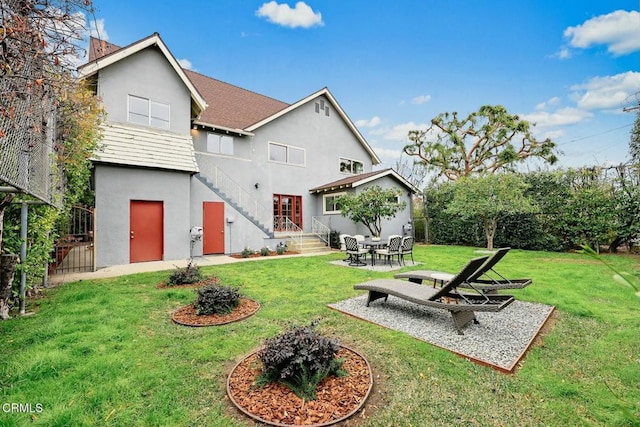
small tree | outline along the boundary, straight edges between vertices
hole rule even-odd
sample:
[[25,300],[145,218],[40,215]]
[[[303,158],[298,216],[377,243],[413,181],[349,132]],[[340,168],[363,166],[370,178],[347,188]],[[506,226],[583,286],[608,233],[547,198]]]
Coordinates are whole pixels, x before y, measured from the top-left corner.
[[368,228],[372,235],[377,237],[381,235],[382,227],[381,223],[383,219],[391,219],[400,211],[406,208],[406,202],[398,202],[398,191],[394,189],[384,189],[379,186],[372,186],[356,194],[348,194],[341,196],[337,199],[337,203],[344,217],[349,217],[352,221],[362,223]]
[[482,220],[487,241],[487,250],[493,250],[493,241],[497,228],[499,218],[503,215],[510,215],[536,212],[537,208],[536,204],[524,195],[527,186],[520,176],[513,174],[492,174],[473,178],[468,177],[460,178],[455,185],[454,197],[447,209],[448,213],[466,216],[479,216]]
[[457,112],[441,114],[431,120],[431,126],[425,130],[411,130],[408,136],[411,143],[402,148],[405,154],[417,157],[422,164],[452,181],[461,177],[484,173],[493,173],[504,170],[513,170],[515,165],[531,157],[539,158],[550,164],[554,164],[557,160],[555,153],[556,144],[550,140],[539,141],[531,134],[531,124],[515,115],[510,115],[503,106],[492,106],[486,105],[464,118],[460,119]]

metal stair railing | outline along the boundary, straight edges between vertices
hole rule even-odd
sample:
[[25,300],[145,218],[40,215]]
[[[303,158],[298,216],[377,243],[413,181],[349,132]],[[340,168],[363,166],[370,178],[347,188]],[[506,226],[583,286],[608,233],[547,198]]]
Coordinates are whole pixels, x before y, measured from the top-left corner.
[[319,220],[318,217],[312,217],[312,232],[315,234],[323,241],[328,245],[330,245],[330,236],[331,228],[326,225]]
[[199,153],[195,153],[200,173],[206,179],[228,197],[235,202],[237,206],[241,208],[257,221],[267,227],[272,222],[272,211],[264,206],[254,197],[223,171],[205,155]]
[[279,232],[283,232],[296,243],[300,246],[302,244],[303,234],[303,230],[288,217],[286,216],[274,216],[274,230],[278,230]]

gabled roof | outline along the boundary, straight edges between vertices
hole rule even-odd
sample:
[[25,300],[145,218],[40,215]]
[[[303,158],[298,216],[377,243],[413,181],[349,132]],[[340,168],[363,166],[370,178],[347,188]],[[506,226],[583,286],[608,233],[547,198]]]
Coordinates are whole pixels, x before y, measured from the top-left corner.
[[183,135],[135,126],[128,126],[112,123],[102,127],[102,141],[103,147],[101,151],[96,151],[92,158],[93,162],[144,167],[189,172],[193,173],[198,172],[194,149],[190,135]]
[[251,134],[245,130],[255,123],[265,118],[273,115],[289,106],[289,104],[221,81],[190,70],[184,70],[187,75],[209,103],[207,108],[195,123],[214,128],[235,131],[239,133]]
[[207,106],[205,99],[198,91],[160,37],[157,32],[148,37],[123,48],[119,48],[113,44],[105,44],[97,48],[95,42],[90,43],[90,62],[79,67],[78,70],[80,78],[85,78],[95,74],[101,69],[130,56],[138,52],[151,46],[157,46],[164,55],[174,70],[190,92],[192,101],[192,105],[196,111],[196,115],[199,115]]
[[246,128],[246,130],[252,132],[264,125],[294,110],[307,103],[312,101],[321,96],[325,96],[329,101],[342,119],[352,132],[356,138],[362,145],[369,154],[374,164],[379,164],[381,161],[351,120],[333,96],[329,90],[326,87],[318,91],[283,109],[276,113],[264,118],[258,122]]
[[192,103],[198,117],[194,120],[194,124],[244,135],[252,135],[255,130],[312,101],[321,96],[325,96],[356,138],[371,157],[373,164],[381,163],[379,158],[331,93],[326,87],[292,104],[286,103],[203,75],[189,70],[182,69],[162,40],[157,32],[150,36],[123,48],[91,38],[89,62],[78,69],[81,78],[86,78],[98,72],[99,70],[150,46],[157,46],[163,53],[171,65],[185,83],[191,93]]
[[309,190],[310,193],[319,193],[334,192],[340,190],[356,187],[379,179],[388,176],[390,176],[406,187],[413,193],[420,192],[417,188],[403,177],[392,169],[388,168],[383,170],[364,173],[347,177]]

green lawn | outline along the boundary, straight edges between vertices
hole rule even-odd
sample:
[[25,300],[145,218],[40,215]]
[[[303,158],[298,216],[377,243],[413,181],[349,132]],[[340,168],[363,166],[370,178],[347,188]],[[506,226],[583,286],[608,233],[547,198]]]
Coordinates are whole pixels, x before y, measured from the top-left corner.
[[[235,363],[270,337],[288,328],[322,318],[317,331],[337,338],[369,358],[376,382],[372,398],[360,422],[361,426],[422,426],[426,425],[511,426],[613,426],[640,425],[640,301],[633,290],[612,280],[611,271],[597,261],[580,254],[563,254],[512,250],[499,265],[501,273],[513,277],[533,277],[533,285],[513,292],[517,298],[556,306],[558,317],[541,344],[530,349],[519,370],[508,376],[412,338],[347,316],[327,308],[326,304],[355,296],[352,284],[372,278],[389,277],[393,274],[330,265],[328,261],[342,258],[341,254],[261,260],[203,268],[206,275],[218,275],[224,284],[241,286],[241,293],[262,303],[260,312],[245,321],[216,327],[190,328],[171,323],[170,311],[194,301],[194,289],[156,289],[156,283],[167,280],[169,272],[150,273],[67,284],[47,292],[44,298],[29,303],[36,315],[0,322],[3,349],[0,361],[0,426],[206,426],[235,426],[252,424],[231,411],[225,392],[226,376]],[[414,256],[423,268],[456,271],[475,255],[473,247],[416,246]],[[639,257],[605,256],[617,268],[638,273]],[[12,404],[30,405],[32,413],[12,412]]]

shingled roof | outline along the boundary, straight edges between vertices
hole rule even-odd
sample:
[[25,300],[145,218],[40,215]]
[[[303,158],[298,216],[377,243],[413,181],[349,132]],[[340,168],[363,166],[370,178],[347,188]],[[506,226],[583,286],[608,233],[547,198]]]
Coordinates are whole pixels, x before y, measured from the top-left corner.
[[354,175],[313,188],[308,191],[313,194],[333,192],[355,187],[381,178],[389,175],[407,187],[412,192],[418,192],[417,188],[396,172],[390,168],[387,169]]
[[215,127],[221,127],[232,130],[237,129],[242,130],[288,107],[289,104],[221,81],[190,70],[185,70],[187,75],[207,101],[209,106],[195,123]]
[[196,116],[193,124],[225,131],[235,132],[241,135],[251,135],[258,128],[321,96],[325,96],[371,157],[374,164],[379,164],[380,160],[373,150],[326,87],[292,104],[280,101],[270,97],[253,92],[181,67],[161,39],[157,32],[148,37],[123,48],[91,37],[89,62],[79,68],[81,77],[86,77],[111,64],[152,44],[157,45],[163,52],[190,89]]

